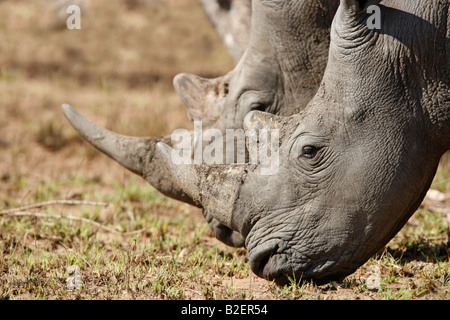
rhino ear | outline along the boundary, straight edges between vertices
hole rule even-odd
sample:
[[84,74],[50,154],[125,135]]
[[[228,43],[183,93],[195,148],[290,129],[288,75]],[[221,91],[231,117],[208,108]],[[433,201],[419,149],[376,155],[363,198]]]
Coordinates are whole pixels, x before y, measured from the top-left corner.
[[367,29],[368,25],[367,18],[369,17],[365,8],[367,0],[340,0],[340,5],[335,15],[331,35],[331,40],[330,49],[334,44],[340,47],[345,48],[349,46],[352,48],[359,44],[367,41],[363,36]]
[[340,3],[341,8],[347,11],[352,11],[356,13],[361,11],[361,8],[363,4],[364,0],[341,0]]
[[202,121],[204,125],[215,122],[222,112],[224,101],[228,93],[228,75],[213,79],[206,79],[192,74],[182,73],[174,77],[173,84],[175,89],[184,105],[187,107],[190,120],[195,121]]

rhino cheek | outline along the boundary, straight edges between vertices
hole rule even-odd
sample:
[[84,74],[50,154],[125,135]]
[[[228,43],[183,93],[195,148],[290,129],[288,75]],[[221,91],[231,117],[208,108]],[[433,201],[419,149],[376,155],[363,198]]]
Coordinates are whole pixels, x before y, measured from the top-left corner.
[[346,208],[349,210],[339,210],[337,205],[334,209],[325,209],[326,204],[322,204],[318,202],[300,204],[292,202],[290,208],[277,209],[271,212],[260,213],[260,219],[254,218],[257,214],[253,213],[253,218],[246,218],[254,222],[246,235],[246,247],[249,252],[249,261],[252,271],[259,276],[279,284],[287,284],[291,278],[307,280],[313,280],[319,283],[328,279],[344,276],[354,271],[365,258],[361,253],[365,253],[365,244],[359,240],[365,234],[364,229],[368,223],[363,213],[359,212],[357,208]]

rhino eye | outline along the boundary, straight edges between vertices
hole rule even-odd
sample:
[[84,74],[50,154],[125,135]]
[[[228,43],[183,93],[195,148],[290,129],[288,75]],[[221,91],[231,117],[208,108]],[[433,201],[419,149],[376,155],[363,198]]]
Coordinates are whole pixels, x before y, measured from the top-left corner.
[[311,145],[307,145],[302,148],[302,152],[301,156],[307,158],[307,159],[311,159],[315,157],[320,148]]
[[251,111],[260,111],[265,112],[266,110],[266,105],[262,103],[253,103],[251,106]]

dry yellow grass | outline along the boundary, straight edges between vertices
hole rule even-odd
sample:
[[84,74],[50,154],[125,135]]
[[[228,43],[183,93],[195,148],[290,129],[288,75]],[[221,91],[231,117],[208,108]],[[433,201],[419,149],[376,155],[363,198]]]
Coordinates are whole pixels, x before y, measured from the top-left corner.
[[[68,198],[109,202],[110,206],[102,208],[80,206],[40,208],[42,214],[79,216],[124,231],[142,230],[136,235],[115,234],[78,221],[27,217],[15,218],[0,216],[0,298],[11,299],[220,299],[405,299],[449,298],[448,224],[440,212],[424,207],[395,239],[381,258],[373,259],[344,281],[318,287],[308,284],[281,288],[256,277],[249,271],[245,251],[225,247],[212,238],[199,210],[163,197],[144,181],[128,172],[81,140],[65,119],[60,108],[62,103],[69,103],[98,124],[123,134],[147,136],[167,134],[180,127],[191,127],[183,107],[172,87],[172,77],[179,72],[189,72],[209,77],[225,74],[233,67],[233,62],[196,0],[174,0],[129,8],[128,1],[94,0],[87,14],[83,14],[81,31],[61,28],[56,16],[38,0],[0,0],[0,211],[42,201]],[[81,292],[69,292],[65,286],[66,270],[72,263],[80,266],[85,286]],[[383,291],[369,292],[365,283],[367,267],[379,264],[383,278]],[[441,167],[433,187],[449,193],[449,165]]]

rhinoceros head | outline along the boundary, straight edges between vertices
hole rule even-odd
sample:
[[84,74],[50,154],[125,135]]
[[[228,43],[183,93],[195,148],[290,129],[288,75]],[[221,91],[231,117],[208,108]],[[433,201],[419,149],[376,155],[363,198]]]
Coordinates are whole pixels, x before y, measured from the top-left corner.
[[338,6],[338,1],[313,0],[287,1],[280,5],[273,5],[274,1],[254,0],[252,4],[252,16],[250,38],[247,49],[234,69],[223,77],[207,79],[191,74],[179,74],[174,79],[174,87],[187,108],[191,120],[201,121],[204,128],[212,127],[221,130],[242,128],[243,119],[249,111],[257,110],[285,116],[293,115],[305,107],[314,95],[321,81],[326,64],[329,44],[329,31],[334,14]]
[[[282,117],[254,111],[245,116],[244,129],[271,128],[279,130],[279,168],[273,175],[261,174],[262,164],[228,165],[177,165],[171,162],[171,148],[159,143],[158,148],[167,160],[170,168],[186,192],[222,223],[242,234],[249,253],[250,266],[257,275],[282,284],[287,282],[289,277],[315,280],[321,282],[342,277],[351,273],[387,243],[400,229],[420,204],[430,185],[441,157],[450,148],[449,67],[449,31],[447,23],[449,4],[441,1],[376,1],[382,22],[381,29],[369,29],[367,22],[370,15],[362,5],[363,1],[342,0],[332,25],[329,59],[323,80],[317,93],[304,110],[290,117]],[[265,1],[273,6],[284,6],[283,1]]]
[[[181,74],[175,77],[174,86],[182,101],[186,105],[190,118],[195,121],[200,121],[204,129],[213,128],[223,131],[227,129],[242,128],[243,119],[249,111],[258,110],[285,116],[293,114],[304,108],[311,99],[319,86],[326,64],[329,42],[329,31],[333,17],[338,5],[338,0],[313,0],[287,1],[274,6],[275,1],[253,0],[252,5],[251,28],[248,48],[234,69],[223,77],[208,79],[189,74]],[[156,143],[161,141],[171,145],[171,136],[143,138],[122,136],[99,127],[85,119],[70,106],[64,104],[63,109],[69,121],[84,139],[131,171],[143,177],[162,193],[171,197],[191,204],[195,204],[174,179],[165,166],[163,160],[155,150]],[[218,235],[224,230],[216,230],[218,238],[228,244],[239,246],[242,241],[228,241],[229,233],[227,229],[224,236]],[[202,141],[201,137],[194,137],[193,141]],[[213,229],[221,229],[221,225],[215,224]],[[207,217],[211,225],[216,222]]]

